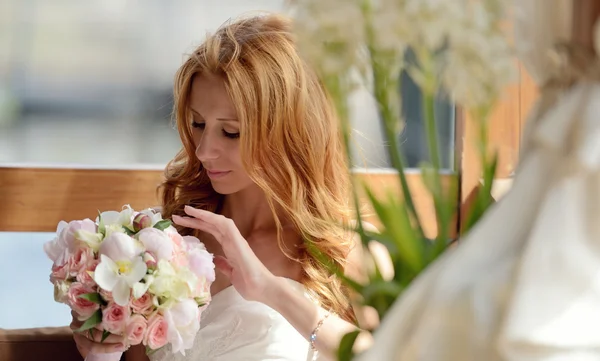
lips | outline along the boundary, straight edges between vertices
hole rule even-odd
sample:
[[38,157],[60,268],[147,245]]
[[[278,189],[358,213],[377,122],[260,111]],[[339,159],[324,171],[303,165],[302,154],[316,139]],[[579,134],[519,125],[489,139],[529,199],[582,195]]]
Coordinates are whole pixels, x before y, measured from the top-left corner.
[[216,179],[221,178],[232,172],[230,171],[213,170],[209,170],[207,169],[206,171],[208,176],[212,179]]

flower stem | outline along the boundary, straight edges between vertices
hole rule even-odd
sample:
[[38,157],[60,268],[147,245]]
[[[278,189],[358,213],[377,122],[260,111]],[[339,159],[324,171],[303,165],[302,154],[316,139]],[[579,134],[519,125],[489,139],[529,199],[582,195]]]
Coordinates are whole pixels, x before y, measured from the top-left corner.
[[437,254],[442,251],[445,246],[448,234],[449,222],[450,215],[448,211],[447,202],[444,196],[445,193],[443,187],[440,174],[441,166],[437,128],[434,111],[435,107],[435,101],[434,94],[424,89],[422,99],[422,107],[426,133],[427,142],[431,163],[433,169],[432,176],[433,183],[430,189],[432,193],[437,222],[437,232],[435,249]]
[[383,121],[385,136],[388,145],[387,149],[392,165],[398,172],[403,198],[414,221],[417,233],[419,237],[423,237],[423,232],[421,224],[404,171],[405,167],[401,150],[398,146],[397,137],[397,132],[400,122],[399,113],[391,104],[395,101],[399,101],[399,97],[391,96],[397,93],[399,84],[399,75],[391,70],[397,68],[397,64],[389,64],[389,62],[399,61],[393,55],[385,54],[378,50],[375,44],[375,33],[372,23],[373,19],[372,10],[368,1],[363,2],[363,9],[366,25],[367,46],[369,51],[371,68],[373,76],[373,80],[374,96],[377,102],[380,116]]

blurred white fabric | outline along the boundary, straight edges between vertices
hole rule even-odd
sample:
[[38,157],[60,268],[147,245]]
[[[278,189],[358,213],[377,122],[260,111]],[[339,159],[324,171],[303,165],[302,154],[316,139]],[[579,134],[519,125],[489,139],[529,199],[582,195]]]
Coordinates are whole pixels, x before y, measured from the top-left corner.
[[[462,241],[460,246],[451,249],[417,279],[392,308],[376,333],[373,348],[359,356],[359,360],[443,361],[447,360],[474,361],[583,361],[600,360],[600,124],[600,81],[597,57],[595,75],[587,74],[570,88],[543,87],[542,97],[530,116],[519,167],[510,190]],[[542,87],[557,76],[556,64],[551,55],[553,46],[570,38],[571,0],[516,0],[517,13],[516,38],[519,55],[537,83]],[[597,28],[595,41],[597,53],[600,47],[600,28]]]

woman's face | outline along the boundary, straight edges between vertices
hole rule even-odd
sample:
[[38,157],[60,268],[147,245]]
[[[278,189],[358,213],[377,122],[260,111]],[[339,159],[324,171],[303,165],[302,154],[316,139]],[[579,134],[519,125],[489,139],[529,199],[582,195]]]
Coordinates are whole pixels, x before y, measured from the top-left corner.
[[226,90],[224,81],[221,77],[210,75],[198,75],[193,78],[191,93],[191,100],[190,104],[193,117],[192,124],[193,141],[196,148],[195,154],[207,172],[215,191],[221,194],[234,194],[253,184],[242,164],[239,141],[240,127],[235,108]]

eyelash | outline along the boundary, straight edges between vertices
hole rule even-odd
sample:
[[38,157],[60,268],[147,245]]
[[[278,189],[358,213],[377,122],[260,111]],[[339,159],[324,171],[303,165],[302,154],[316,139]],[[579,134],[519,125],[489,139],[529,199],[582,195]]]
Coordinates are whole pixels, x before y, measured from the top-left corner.
[[[239,132],[237,133],[231,133],[227,132],[224,130],[222,130],[223,135],[228,138],[232,139],[236,139],[239,138],[240,134]],[[200,123],[193,121],[192,123],[192,127],[202,130],[205,128],[205,124],[204,123]]]

